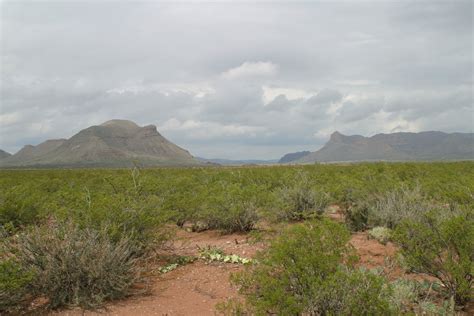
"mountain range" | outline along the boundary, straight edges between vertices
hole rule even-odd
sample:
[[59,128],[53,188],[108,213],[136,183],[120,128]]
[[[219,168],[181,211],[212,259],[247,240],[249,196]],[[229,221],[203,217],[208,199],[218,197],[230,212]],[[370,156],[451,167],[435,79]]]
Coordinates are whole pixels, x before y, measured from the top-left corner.
[[310,151],[303,151],[299,152],[285,154],[282,158],[279,159],[278,163],[287,163],[298,160],[311,153]]
[[150,167],[156,166],[233,165],[288,163],[343,162],[366,161],[408,161],[453,160],[474,160],[474,133],[447,133],[435,131],[412,133],[379,134],[369,137],[357,135],[347,136],[335,131],[327,143],[320,149],[314,152],[305,151],[286,154],[279,160],[238,160],[195,158],[186,150],[177,146],[162,136],[154,125],[141,127],[131,121],[123,120],[110,120],[100,125],[87,127],[68,139],[52,139],[35,146],[27,145],[12,155],[0,149],[0,167],[129,167],[135,165]]
[[152,125],[141,127],[131,121],[123,120],[111,120],[97,126],[92,126],[81,131],[68,139],[60,139],[48,140],[36,146],[27,145],[15,154],[4,158],[0,160],[0,167],[127,167],[136,164],[143,166],[182,165],[200,165],[199,161],[193,157],[190,153],[167,140],[157,131],[156,126]]
[[427,131],[429,132],[408,133],[377,134],[371,137],[366,137],[358,135],[347,136],[335,131],[331,136],[329,140],[322,148],[317,151],[309,153],[297,159],[291,161],[291,163],[338,162],[355,161],[421,161],[444,160],[469,160],[474,159],[474,133],[447,133],[436,131]]
[[3,159],[7,158],[11,156],[11,154],[5,151],[0,149],[0,160]]

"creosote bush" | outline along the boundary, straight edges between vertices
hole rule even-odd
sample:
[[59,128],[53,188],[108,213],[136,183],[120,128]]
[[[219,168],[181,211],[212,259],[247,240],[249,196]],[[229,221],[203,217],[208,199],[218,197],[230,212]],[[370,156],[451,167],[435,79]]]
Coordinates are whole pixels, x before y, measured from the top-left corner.
[[131,286],[139,279],[140,271],[137,262],[135,244],[125,237],[116,241],[111,240],[105,229],[99,231],[88,228],[83,229],[69,222],[55,224],[51,227],[33,228],[21,234],[11,245],[11,251],[14,255],[19,265],[18,269],[31,272],[33,277],[27,281],[28,295],[32,297],[44,297],[48,299],[48,303],[51,308],[56,308],[62,306],[80,306],[84,308],[92,308],[100,306],[107,300],[120,298],[129,294]]
[[399,224],[395,231],[394,238],[399,245],[405,262],[413,271],[428,274],[439,279],[448,291],[449,296],[453,297],[457,304],[462,305],[473,299],[474,271],[474,212],[470,209],[455,212],[449,216],[446,209],[435,209],[416,219],[408,219]]
[[213,188],[215,191],[209,196],[202,209],[194,218],[194,226],[195,230],[215,229],[220,230],[224,233],[245,232],[252,231],[260,218],[257,205],[251,187],[244,189],[239,185],[231,184],[225,182],[221,184],[219,189]]
[[439,206],[434,203],[423,193],[420,186],[416,184],[413,189],[404,185],[394,190],[378,193],[353,202],[349,206],[346,211],[345,218],[349,228],[355,231],[358,231],[377,226],[386,227],[392,229],[396,227],[400,222],[406,219],[417,219],[434,207]]
[[375,239],[380,242],[380,243],[385,244],[389,241],[390,241],[392,232],[390,228],[383,227],[377,226],[379,227],[375,227],[368,231],[368,235],[370,239],[371,238]]
[[307,175],[303,173],[299,173],[298,176],[293,185],[284,187],[279,189],[275,192],[276,210],[274,211],[278,220],[289,221],[300,221],[306,219],[316,218],[321,216],[324,212],[329,202],[328,194],[314,188]]
[[411,189],[404,186],[396,190],[390,191],[378,197],[370,210],[368,222],[372,226],[384,226],[393,229],[402,221],[406,219],[416,219],[422,216],[433,207],[433,203],[423,194],[419,185],[418,185]]
[[0,259],[0,314],[3,312],[13,312],[20,309],[27,303],[26,296],[29,290],[28,286],[35,276],[32,271],[25,270],[18,262],[10,258]]
[[353,268],[356,260],[353,250],[348,244],[350,233],[341,225],[325,219],[318,222],[311,222],[291,227],[272,243],[269,248],[257,257],[257,263],[241,273],[234,276],[233,281],[239,285],[241,293],[245,296],[252,310],[252,314],[261,315],[273,314],[282,315],[345,315],[388,314],[392,313],[388,300],[384,294],[390,290],[382,277],[371,272]]

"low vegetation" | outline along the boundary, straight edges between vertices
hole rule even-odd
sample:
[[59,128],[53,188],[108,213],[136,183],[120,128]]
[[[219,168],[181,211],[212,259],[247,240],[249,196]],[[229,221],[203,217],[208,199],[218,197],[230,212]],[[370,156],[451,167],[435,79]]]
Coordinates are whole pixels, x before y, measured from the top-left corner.
[[[9,244],[10,250],[15,259],[4,262],[5,273],[13,274],[18,280],[14,287],[18,289],[5,294],[7,300],[20,302],[25,300],[24,294],[31,299],[38,297],[46,298],[51,309],[61,306],[80,306],[86,308],[92,308],[102,305],[104,301],[124,297],[129,293],[130,286],[140,278],[140,271],[137,261],[137,249],[131,239],[125,237],[116,241],[110,239],[105,230],[97,231],[89,228],[81,229],[77,225],[67,222],[54,224],[48,227],[33,228],[21,233]],[[11,290],[11,285],[6,284]]]
[[[176,226],[197,231],[214,229],[224,233],[249,233],[257,236],[260,228],[270,225],[294,226],[278,238],[265,241],[269,248],[251,263],[238,281],[248,302],[229,302],[229,306],[261,313],[267,310],[282,314],[349,314],[382,314],[459,309],[472,301],[473,259],[474,162],[458,162],[454,163],[366,163],[346,165],[322,165],[300,166],[111,170],[0,170],[0,233],[2,240],[0,251],[0,313],[21,311],[34,298],[45,298],[49,307],[74,306],[94,308],[109,300],[129,295],[143,274],[148,256],[162,249],[172,237]],[[382,275],[356,268],[353,252],[347,243],[351,231],[368,230],[369,236],[383,243],[393,241],[400,249],[400,255],[407,270],[432,275],[443,285],[437,289],[438,301],[420,300],[420,291],[412,295],[411,285],[390,283]],[[328,223],[324,215],[329,205],[338,205],[344,214],[345,224]],[[208,252],[207,261],[249,263],[246,258]],[[160,272],[165,273],[181,266],[180,262],[169,262]],[[359,306],[358,301],[370,302],[370,306]]]
[[395,234],[395,239],[400,246],[406,263],[415,271],[428,274],[439,279],[447,291],[447,293],[457,304],[462,305],[467,303],[473,298],[474,246],[474,213],[471,209],[447,215],[446,210],[435,209],[416,220],[406,220],[397,227]]
[[350,233],[341,225],[325,219],[318,222],[310,222],[306,224],[294,226],[287,230],[258,257],[258,263],[243,273],[236,276],[234,280],[241,288],[241,292],[246,298],[251,307],[251,313],[258,315],[276,314],[281,315],[328,315],[335,314],[339,315],[388,314],[392,311],[386,296],[379,294],[386,291],[383,278],[371,272],[354,268],[356,257],[348,244]]

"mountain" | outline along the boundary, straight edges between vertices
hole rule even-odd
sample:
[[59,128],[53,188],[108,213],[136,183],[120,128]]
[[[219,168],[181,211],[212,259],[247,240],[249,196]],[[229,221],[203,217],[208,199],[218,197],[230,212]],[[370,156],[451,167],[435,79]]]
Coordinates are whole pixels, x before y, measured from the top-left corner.
[[261,165],[274,164],[278,162],[278,160],[234,160],[230,159],[212,158],[205,158],[197,157],[197,159],[203,162],[211,164],[235,166],[242,165]]
[[310,151],[300,151],[302,152],[289,153],[284,155],[278,162],[279,163],[288,163],[296,161],[311,153]]
[[371,137],[364,137],[359,135],[347,136],[335,131],[330,137],[329,141],[319,150],[303,157],[296,162],[301,163],[322,162],[341,161],[373,161],[382,160],[389,161],[422,160],[453,160],[474,159],[474,133],[448,133],[433,131],[428,132],[408,133],[378,134]]
[[61,145],[67,140],[63,139],[57,139],[55,140],[48,140],[36,146],[28,145],[25,146],[19,151],[15,154],[11,156],[3,162],[8,164],[12,161],[15,165],[34,164],[34,162],[50,152],[54,150]]
[[135,163],[144,166],[179,165],[194,165],[199,163],[189,152],[168,141],[157,131],[156,126],[152,125],[141,127],[133,122],[124,120],[111,120],[97,126],[92,126],[81,131],[68,139],[49,140],[36,146],[27,145],[15,154],[1,161],[0,166],[7,167],[43,166],[48,167],[127,167]]
[[3,159],[7,158],[11,156],[11,154],[1,149],[0,150],[0,160]]

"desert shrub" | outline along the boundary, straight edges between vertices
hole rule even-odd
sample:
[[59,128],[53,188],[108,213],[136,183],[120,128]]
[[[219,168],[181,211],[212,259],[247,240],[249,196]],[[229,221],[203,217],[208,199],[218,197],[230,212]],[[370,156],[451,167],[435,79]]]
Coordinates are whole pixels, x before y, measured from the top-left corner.
[[144,189],[143,181],[146,179],[138,169],[132,169],[130,178],[120,181],[106,178],[106,186],[112,188],[111,192],[90,193],[85,196],[83,205],[59,215],[60,219],[71,219],[82,228],[90,228],[105,232],[112,242],[116,242],[125,238],[136,245],[136,250],[143,252],[151,248],[159,248],[172,237],[173,231],[166,226],[173,214],[162,208],[163,198],[150,193]]
[[389,297],[389,301],[393,309],[402,315],[456,315],[453,300],[440,300],[435,291],[439,289],[439,285],[437,282],[433,283],[426,281],[419,282],[421,281],[406,279],[398,279],[390,283],[391,290]]
[[221,214],[217,221],[214,224],[217,229],[220,229],[227,233],[240,232],[248,232],[254,228],[259,218],[257,208],[254,203],[250,202],[242,201],[241,201],[227,205],[222,205],[218,212]]
[[344,212],[344,219],[346,224],[350,230],[355,231],[360,231],[364,230],[368,228],[369,212],[369,205],[365,202],[358,202],[360,203],[350,205]]
[[394,229],[403,219],[417,219],[433,207],[433,203],[423,194],[419,185],[416,185],[413,189],[403,186],[398,189],[387,192],[385,194],[378,196],[371,208],[370,207],[368,221],[371,226],[383,226]]
[[242,273],[235,276],[233,280],[241,287],[241,292],[246,298],[256,315],[276,314],[281,315],[298,315],[302,314],[315,315],[337,314],[346,315],[381,314],[391,313],[388,301],[383,293],[389,290],[383,278],[371,272],[355,269],[353,265],[356,259],[351,248],[348,244],[350,234],[343,226],[326,219],[316,222],[311,222],[294,226],[288,229],[257,257],[257,263]]
[[391,291],[389,299],[390,304],[392,305],[394,309],[400,312],[405,313],[409,312],[418,299],[419,293],[419,289],[416,282],[412,280],[398,279],[391,283]]
[[345,211],[345,219],[346,223],[351,230],[358,231],[367,229],[373,227],[382,226],[392,229],[405,219],[416,219],[420,217],[425,213],[435,206],[440,206],[440,203],[435,203],[422,193],[421,186],[415,185],[413,189],[403,185],[401,187],[384,192],[380,192],[365,196],[361,199],[353,201],[348,205]]
[[430,300],[420,302],[415,311],[422,315],[438,315],[442,316],[455,315],[461,314],[456,312],[456,308],[454,300],[450,299],[451,300],[446,300],[441,303],[443,304],[436,303]]
[[450,216],[446,215],[447,209],[435,209],[416,219],[404,220],[396,229],[394,237],[401,248],[401,252],[405,261],[414,271],[428,274],[439,279],[457,304],[464,304],[472,299],[472,293],[474,266],[474,214],[471,209],[455,213]]
[[296,179],[296,180],[292,185],[283,187],[277,190],[275,193],[276,208],[275,213],[277,220],[292,221],[297,221],[319,217],[323,214],[329,202],[328,194],[314,188],[308,177],[305,173],[298,173]]
[[210,229],[214,229],[222,231],[223,233],[246,232],[251,231],[255,226],[259,219],[259,216],[257,208],[254,203],[243,201],[227,201],[227,203],[216,205],[211,209],[204,210],[196,216],[197,220],[194,221],[193,228],[194,231],[200,231]]
[[202,210],[196,215],[194,220],[197,230],[210,229],[218,229],[225,233],[242,232],[248,232],[254,228],[259,219],[259,214],[251,187],[243,189],[240,185],[222,183],[219,188],[212,188],[214,189],[207,199]]
[[39,203],[40,197],[32,192],[31,187],[14,187],[0,192],[0,225],[8,229],[8,232],[12,233],[22,226],[34,223],[39,218]]
[[385,227],[381,227],[380,226],[372,228],[368,232],[369,239],[370,238],[372,238],[378,241],[383,244],[386,244],[391,238],[391,233],[392,233],[391,229]]
[[12,312],[21,308],[22,308],[26,300],[26,295],[29,290],[29,284],[33,279],[34,275],[32,271],[25,270],[18,262],[10,258],[8,259],[0,259],[0,312]]
[[104,231],[112,241],[118,241],[125,238],[136,244],[138,250],[144,251],[150,248],[159,248],[172,237],[173,230],[165,226],[170,217],[169,213],[163,212],[160,207],[160,198],[152,196],[145,196],[138,200],[132,199],[126,195],[110,196],[103,196],[94,200],[89,208],[77,211],[71,217],[81,228],[91,228]]
[[51,227],[34,228],[20,235],[12,245],[11,253],[15,255],[22,270],[33,272],[34,277],[28,282],[28,295],[46,297],[51,308],[74,305],[89,308],[100,306],[104,301],[123,297],[129,294],[131,285],[135,283],[139,276],[135,245],[126,238],[112,242],[105,231],[97,231],[89,228],[81,229],[76,225],[71,223],[59,223]]

